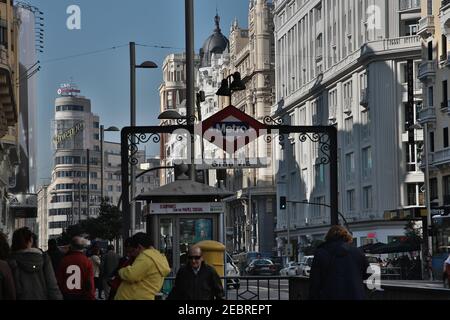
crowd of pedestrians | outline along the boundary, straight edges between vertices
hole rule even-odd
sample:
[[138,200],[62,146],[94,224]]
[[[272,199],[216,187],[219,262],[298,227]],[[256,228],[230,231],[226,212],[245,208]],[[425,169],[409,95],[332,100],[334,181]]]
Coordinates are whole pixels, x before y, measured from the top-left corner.
[[[124,241],[124,256],[120,257],[115,251],[114,246],[109,245],[103,254],[97,245],[88,248],[88,241],[80,236],[73,237],[68,246],[59,247],[55,239],[48,240],[48,251],[45,252],[38,248],[37,237],[27,227],[14,231],[10,247],[6,235],[0,234],[0,300],[155,300],[171,270],[167,258],[154,248],[151,237],[145,233],[138,233]],[[201,248],[194,246],[189,251],[189,264],[178,271],[173,291],[168,298],[176,300],[206,300],[223,299],[224,292],[220,278],[215,269],[204,263]]]

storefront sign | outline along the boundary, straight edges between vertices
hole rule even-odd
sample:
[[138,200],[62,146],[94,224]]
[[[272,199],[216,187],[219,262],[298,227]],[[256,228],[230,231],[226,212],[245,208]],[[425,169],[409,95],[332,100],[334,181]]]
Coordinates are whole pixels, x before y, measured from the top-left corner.
[[58,90],[57,89],[57,94],[63,96],[70,96],[81,92],[75,85],[71,84],[62,84]]
[[80,122],[82,123],[80,123],[61,134],[58,135],[54,137],[54,142],[58,144],[74,136],[83,130],[84,130],[84,123]]
[[377,234],[374,232],[372,233],[368,233],[367,236],[368,239],[376,239],[377,238]]
[[197,170],[232,169],[242,169],[263,168],[267,168],[269,160],[266,158],[254,158],[250,159],[248,158],[243,160],[239,159],[203,159],[204,163],[196,165]]
[[150,203],[150,214],[195,214],[216,213],[220,213],[224,212],[224,204],[221,202],[215,202],[211,203]]
[[9,194],[9,208],[11,212],[15,218],[37,218],[37,194],[17,194],[13,195]]

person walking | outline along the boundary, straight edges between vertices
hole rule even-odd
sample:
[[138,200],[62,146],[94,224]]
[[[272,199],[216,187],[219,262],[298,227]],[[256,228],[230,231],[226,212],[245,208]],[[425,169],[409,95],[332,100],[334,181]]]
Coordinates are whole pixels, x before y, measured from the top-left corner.
[[72,238],[69,251],[60,263],[57,274],[58,283],[65,300],[95,300],[94,269],[92,261],[83,253],[86,246],[86,240],[81,237],[77,236]]
[[107,248],[107,252],[103,255],[100,269],[101,279],[103,289],[105,298],[107,300],[110,295],[110,288],[109,281],[114,274],[117,269],[119,265],[120,257],[115,251],[114,245],[109,245]]
[[368,272],[369,264],[363,252],[351,244],[353,239],[349,232],[343,226],[332,226],[325,237],[325,243],[319,246],[315,253],[311,269],[310,278],[310,300],[362,300],[366,298],[364,282],[369,276]]
[[53,269],[56,275],[59,265],[64,256],[64,254],[58,247],[56,239],[49,239],[48,242],[48,249],[46,253],[50,257],[52,264]]
[[102,288],[100,276],[100,269],[101,265],[100,252],[99,248],[95,245],[92,250],[92,254],[89,258],[91,261],[93,266],[94,280],[95,289],[97,290],[98,294],[98,299],[103,299],[102,296]]
[[197,246],[192,246],[188,252],[188,264],[179,270],[176,277],[174,286],[168,297],[168,300],[220,300],[224,299],[224,289],[220,278],[215,269],[204,262],[201,248]]
[[108,282],[110,289],[108,300],[114,300],[115,296],[120,285],[122,281],[118,273],[120,269],[124,268],[133,264],[134,261],[139,254],[138,250],[132,246],[132,238],[127,238],[124,242],[124,246],[125,256],[120,259],[118,266],[114,272],[111,278]]
[[33,234],[27,227],[16,230],[13,234],[12,243],[12,253],[8,261],[14,278],[16,290],[16,296],[17,300],[61,300],[62,296],[57,284],[50,257],[39,249],[34,247],[33,238]]
[[152,240],[150,236],[144,233],[138,233],[132,237],[131,246],[137,250],[139,254],[133,264],[124,268],[120,269],[118,273],[122,280],[114,300],[155,300],[155,295],[160,292],[165,278],[170,272],[170,268],[166,257],[154,248],[152,244]]
[[16,300],[16,294],[14,280],[11,270],[7,262],[8,257],[9,259],[10,250],[6,236],[0,232],[0,300]]

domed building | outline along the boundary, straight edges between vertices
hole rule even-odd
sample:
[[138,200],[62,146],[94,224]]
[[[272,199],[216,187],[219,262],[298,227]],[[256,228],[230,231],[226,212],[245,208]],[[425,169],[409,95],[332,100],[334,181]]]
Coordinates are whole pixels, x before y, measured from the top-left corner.
[[200,55],[201,63],[200,67],[206,67],[211,65],[211,58],[212,54],[221,54],[225,52],[225,51],[229,51],[229,41],[222,33],[220,27],[220,18],[217,13],[214,20],[216,27],[212,35],[205,40],[203,46],[200,50]]

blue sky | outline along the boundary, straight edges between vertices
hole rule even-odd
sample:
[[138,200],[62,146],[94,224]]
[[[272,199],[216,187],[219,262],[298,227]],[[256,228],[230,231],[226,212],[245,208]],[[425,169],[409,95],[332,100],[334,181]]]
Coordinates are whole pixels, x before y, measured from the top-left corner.
[[[95,54],[58,60],[70,56],[125,45],[132,41],[141,44],[172,47],[177,49],[164,49],[138,46],[136,49],[137,63],[150,59],[161,66],[166,55],[175,52],[183,52],[185,45],[184,22],[184,0],[130,0],[126,1],[110,0],[29,0],[30,4],[37,6],[45,15],[45,52],[38,57],[41,62],[41,70],[38,74],[38,184],[46,182],[45,178],[49,178],[52,170],[51,137],[50,125],[54,114],[54,102],[59,84],[66,82],[71,78],[77,83],[83,95],[91,99],[94,113],[99,114],[102,125],[122,127],[129,124],[129,50],[127,46]],[[228,37],[230,25],[236,16],[241,26],[247,27],[248,0],[195,0],[195,47],[197,52],[214,28],[214,17],[217,6],[221,20],[222,32]],[[161,69],[141,70],[137,71],[137,125],[148,125],[155,124],[159,109],[159,99],[158,88],[162,80]],[[65,12],[70,5],[78,5],[81,9],[81,30],[68,30],[65,24],[69,15]],[[108,133],[107,140],[118,141],[119,135]]]

